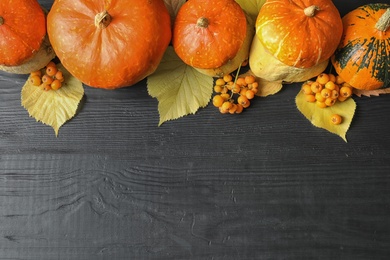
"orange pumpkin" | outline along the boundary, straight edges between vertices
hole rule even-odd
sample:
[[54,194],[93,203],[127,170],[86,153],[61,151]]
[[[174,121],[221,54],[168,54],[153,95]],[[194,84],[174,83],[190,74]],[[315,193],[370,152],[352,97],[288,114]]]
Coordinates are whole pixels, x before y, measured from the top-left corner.
[[0,1],[0,66],[16,66],[20,65],[32,57],[40,48],[46,34],[46,19],[45,14],[39,4],[36,0],[12,0],[7,1]]
[[256,34],[265,49],[283,63],[289,66],[300,68],[309,68],[328,60],[332,55],[336,49],[340,41],[342,33],[342,23],[340,15],[337,9],[331,0],[267,0],[260,11],[256,21]]
[[98,88],[113,89],[132,85],[143,79],[155,71],[171,39],[171,28],[170,15],[162,0],[137,0],[115,1],[91,0],[87,1],[81,0],[56,0],[53,5],[48,15],[48,34],[53,47],[58,57],[64,66],[74,76],[87,85]]
[[175,20],[172,43],[176,53],[185,63],[193,67],[204,69],[213,69],[218,68],[225,64],[236,56],[244,42],[247,32],[247,23],[245,14],[241,7],[233,0],[216,0],[212,1],[196,0],[188,0],[180,9]]
[[341,42],[332,59],[332,63],[337,73],[348,83],[357,89],[372,90],[387,86],[390,82],[390,5],[377,3],[379,4],[370,4],[362,6],[350,12],[343,17],[344,32]]

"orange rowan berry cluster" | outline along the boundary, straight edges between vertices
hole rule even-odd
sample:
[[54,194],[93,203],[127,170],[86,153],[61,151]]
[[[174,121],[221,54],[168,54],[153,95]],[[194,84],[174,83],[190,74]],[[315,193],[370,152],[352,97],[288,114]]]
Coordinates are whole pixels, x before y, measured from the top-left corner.
[[34,86],[38,86],[44,88],[42,89],[46,91],[53,90],[57,90],[61,88],[62,87],[62,83],[64,79],[62,72],[57,68],[56,64],[52,61],[51,61],[41,70],[35,71],[30,73],[30,78],[29,76],[30,84],[31,82]]
[[240,76],[234,81],[233,76],[229,74],[221,78],[219,78],[215,81],[214,92],[216,93],[213,98],[213,105],[219,109],[221,113],[226,114],[240,114],[244,108],[250,107],[251,101],[255,96],[258,91],[258,83],[253,75]]
[[323,73],[319,74],[314,82],[310,80],[306,82],[302,85],[302,91],[305,95],[307,102],[315,102],[318,107],[323,108],[329,107],[334,105],[337,101],[342,102],[348,99],[352,95],[353,91],[352,86],[345,82],[341,77],[330,74]]

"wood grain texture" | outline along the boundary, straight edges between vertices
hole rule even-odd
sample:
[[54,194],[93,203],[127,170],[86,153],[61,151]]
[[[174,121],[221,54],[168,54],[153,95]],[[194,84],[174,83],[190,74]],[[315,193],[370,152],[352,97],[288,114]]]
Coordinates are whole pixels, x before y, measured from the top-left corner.
[[[312,126],[296,109],[294,99],[299,89],[299,84],[288,85],[277,95],[258,99],[244,114],[237,116],[222,115],[212,106],[202,109],[196,114],[158,126],[157,101],[148,96],[144,81],[132,87],[113,91],[86,88],[82,107],[77,116],[62,127],[57,138],[51,128],[35,121],[20,104],[20,89],[27,77],[0,73],[0,259],[76,259],[359,259],[388,259],[390,252],[390,140],[387,136],[390,130],[390,119],[386,113],[390,108],[390,96],[356,99],[358,109],[345,143],[339,137]],[[344,1],[337,6],[344,12],[366,1]],[[52,1],[41,1],[45,7],[50,8]]]

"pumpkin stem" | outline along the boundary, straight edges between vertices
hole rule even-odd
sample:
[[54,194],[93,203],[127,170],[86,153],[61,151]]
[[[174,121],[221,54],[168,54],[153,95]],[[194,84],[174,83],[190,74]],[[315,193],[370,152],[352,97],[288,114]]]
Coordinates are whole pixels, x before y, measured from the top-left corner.
[[310,17],[314,17],[318,10],[319,12],[320,8],[318,6],[314,5],[313,5],[311,6],[310,6],[304,9],[304,12],[306,16]]
[[111,23],[112,19],[111,15],[105,10],[104,12],[98,13],[95,17],[95,26],[101,28],[101,29],[105,29]]
[[375,26],[376,29],[383,32],[388,31],[386,30],[390,28],[390,8],[388,8],[385,13],[382,14],[382,15],[377,22]]
[[200,17],[197,21],[197,26],[203,28],[207,28],[209,24],[209,20],[208,19],[204,17]]
[[0,16],[0,26],[4,24],[4,18]]

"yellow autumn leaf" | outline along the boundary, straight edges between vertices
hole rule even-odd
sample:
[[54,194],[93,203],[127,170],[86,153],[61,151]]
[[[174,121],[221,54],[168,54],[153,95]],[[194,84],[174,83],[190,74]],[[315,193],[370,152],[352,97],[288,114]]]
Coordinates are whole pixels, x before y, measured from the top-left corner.
[[167,121],[177,119],[186,115],[193,114],[197,112],[199,108],[207,106],[210,100],[213,90],[213,78],[203,74],[191,67],[185,64],[176,54],[171,45],[167,50],[159,66],[155,72],[147,78],[147,87],[150,95],[159,101],[158,108],[160,116],[159,126],[160,125]]
[[56,136],[58,136],[59,128],[70,119],[73,118],[78,108],[79,103],[84,95],[84,89],[82,83],[74,77],[60,64],[58,64],[57,68],[62,71],[65,80],[61,88],[57,90],[51,90],[47,91],[43,90],[42,86],[39,87],[35,86],[27,80],[21,91],[21,104],[28,112],[30,116],[35,118],[36,120],[53,127]]
[[[342,102],[336,102],[332,107],[320,108],[315,104],[317,103],[307,102],[305,98],[305,94],[301,90],[296,97],[296,104],[299,111],[315,126],[329,131],[330,132],[340,136],[347,143],[346,134],[352,121],[356,108],[356,104],[354,100],[350,98]],[[331,116],[334,114],[339,114],[343,119],[342,123],[338,125],[334,125],[331,121]]]

